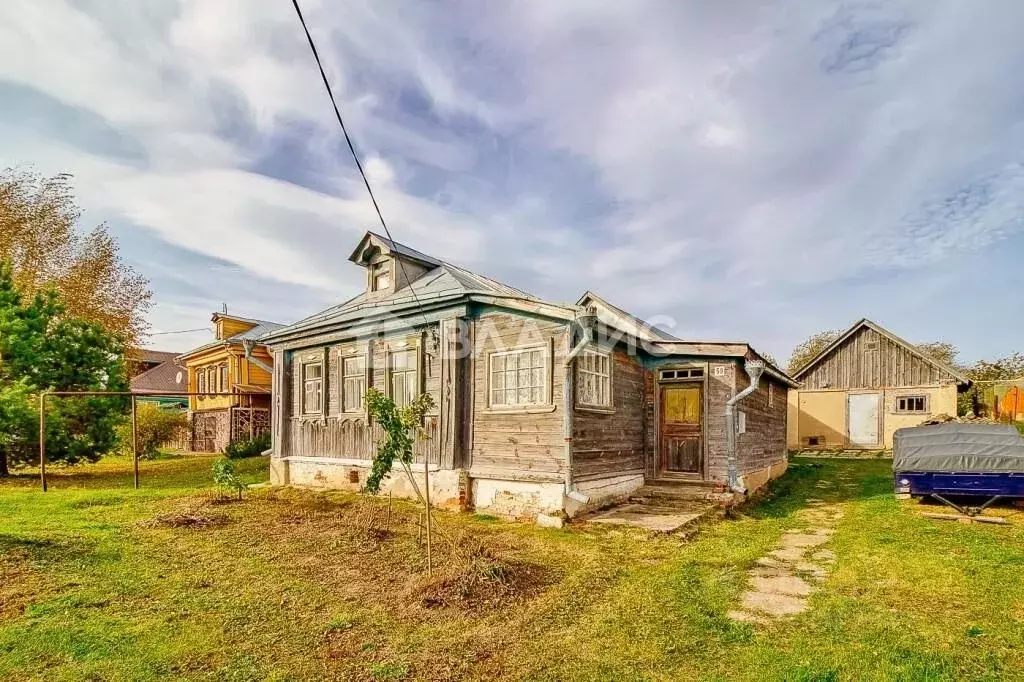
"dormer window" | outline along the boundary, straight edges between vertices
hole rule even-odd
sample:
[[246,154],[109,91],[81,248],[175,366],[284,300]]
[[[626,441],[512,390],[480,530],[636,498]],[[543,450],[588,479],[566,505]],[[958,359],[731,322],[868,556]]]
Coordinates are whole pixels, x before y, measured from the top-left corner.
[[389,263],[381,263],[373,266],[371,280],[371,290],[375,292],[389,290],[391,286],[391,275]]

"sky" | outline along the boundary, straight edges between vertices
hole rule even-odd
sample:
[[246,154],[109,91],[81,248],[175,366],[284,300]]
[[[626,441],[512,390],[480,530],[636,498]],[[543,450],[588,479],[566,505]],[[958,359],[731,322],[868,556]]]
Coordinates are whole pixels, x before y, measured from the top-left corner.
[[[1024,4],[1014,0],[833,2],[548,0],[510,1],[305,0],[302,5],[346,120],[396,240],[553,301],[573,302],[587,289],[690,340],[742,340],[783,360],[808,335],[868,317],[910,341],[950,340],[966,362],[1024,349],[1024,40]],[[85,228],[106,221],[119,240],[124,260],[150,279],[155,299],[153,333],[210,327],[210,315],[224,304],[235,314],[287,323],[349,298],[365,285],[364,274],[346,259],[365,230],[380,228],[348,152],[289,0],[155,0],[117,4],[102,0],[5,0],[0,9],[0,166],[31,165],[44,174],[73,173]],[[150,347],[183,351],[211,338],[208,331],[151,336]]]

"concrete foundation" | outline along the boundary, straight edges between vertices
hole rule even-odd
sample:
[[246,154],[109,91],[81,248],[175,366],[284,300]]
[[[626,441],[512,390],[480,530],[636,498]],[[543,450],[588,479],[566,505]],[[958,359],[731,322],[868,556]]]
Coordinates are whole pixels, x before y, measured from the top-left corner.
[[739,477],[740,485],[747,490],[747,494],[750,495],[766,485],[772,480],[784,474],[788,467],[788,458],[783,460],[766,468],[743,474]]
[[574,487],[575,493],[565,496],[564,505],[565,512],[570,518],[609,505],[624,501],[634,492],[644,485],[644,475],[639,474],[622,475],[592,480],[577,482]]
[[[356,491],[361,490],[370,472],[370,462],[365,460],[350,460],[333,458],[290,457],[286,458],[272,458],[270,467],[271,483],[275,485],[291,485],[314,488]],[[429,473],[431,504],[439,508],[460,508],[465,495],[460,495],[460,471],[436,469],[432,467]],[[381,487],[381,493],[394,495],[394,497],[416,499],[416,493],[406,474],[400,470],[394,472],[385,479]],[[425,473],[423,464],[414,464],[413,469],[414,478],[421,491],[425,491]]]
[[472,503],[475,509],[479,512],[520,519],[534,519],[540,514],[556,515],[563,511],[564,484],[560,482],[511,481],[477,478],[471,480]]

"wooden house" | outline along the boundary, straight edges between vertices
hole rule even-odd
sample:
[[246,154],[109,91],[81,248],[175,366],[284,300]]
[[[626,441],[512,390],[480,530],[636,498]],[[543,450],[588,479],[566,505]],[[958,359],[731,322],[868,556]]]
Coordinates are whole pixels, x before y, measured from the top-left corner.
[[189,411],[192,430],[192,450],[200,452],[221,452],[232,440],[252,437],[268,430],[270,423],[272,358],[264,345],[256,341],[261,336],[280,328],[280,324],[220,313],[211,316],[215,326],[215,340],[192,350],[178,357],[178,363],[184,366],[187,374],[187,393],[231,393],[223,396],[201,395],[189,397]]
[[[620,498],[647,484],[723,489],[731,482],[725,423],[726,402],[749,384],[744,363],[763,360],[747,343],[685,342],[655,328],[589,292],[572,305],[553,303],[368,232],[349,258],[366,272],[366,289],[351,300],[261,337],[274,354],[272,483],[356,489],[364,482],[380,430],[366,416],[363,395],[373,385],[403,404],[422,392],[432,395],[436,407],[423,423],[427,438],[417,442],[415,470],[420,477],[429,470],[432,499],[443,505],[466,507],[513,517],[571,514]],[[795,383],[769,362],[755,391],[741,403],[732,488],[755,489],[786,469],[786,393]],[[396,495],[412,495],[405,478],[394,475],[387,484]]]
[[788,444],[791,449],[891,449],[895,430],[918,425],[937,414],[957,415],[957,391],[967,389],[970,382],[960,371],[939,361],[870,320],[862,318],[793,375],[802,386],[789,394]]

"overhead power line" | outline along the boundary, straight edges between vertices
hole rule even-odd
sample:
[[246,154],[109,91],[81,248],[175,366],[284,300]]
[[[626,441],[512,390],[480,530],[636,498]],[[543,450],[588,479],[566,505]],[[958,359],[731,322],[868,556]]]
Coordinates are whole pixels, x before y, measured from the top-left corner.
[[[380,208],[346,127],[314,41],[309,30],[299,4],[298,0],[291,0],[319,70],[322,81],[332,105],[338,123],[341,129],[356,166],[363,181],[384,232],[392,243],[396,243],[387,225]],[[428,322],[422,305],[411,284],[403,262],[401,258],[395,258],[406,281],[410,286],[409,290],[425,322]]]
[[170,331],[149,333],[148,336],[168,335],[190,333],[198,332],[203,331],[209,331],[209,327],[202,328],[183,330]]

